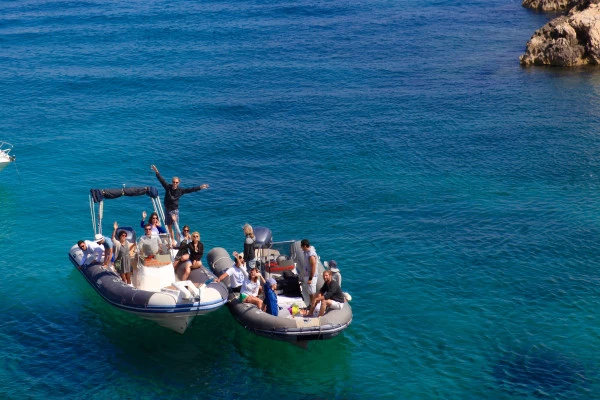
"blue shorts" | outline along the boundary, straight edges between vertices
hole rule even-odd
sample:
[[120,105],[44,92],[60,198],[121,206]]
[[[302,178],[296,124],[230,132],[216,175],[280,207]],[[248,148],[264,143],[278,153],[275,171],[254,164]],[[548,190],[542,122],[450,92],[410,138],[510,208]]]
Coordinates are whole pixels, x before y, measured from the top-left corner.
[[168,225],[173,225],[174,220],[173,222],[172,216],[175,215],[177,219],[178,222],[179,220],[179,210],[177,209],[178,210],[167,211],[165,215],[165,224]]

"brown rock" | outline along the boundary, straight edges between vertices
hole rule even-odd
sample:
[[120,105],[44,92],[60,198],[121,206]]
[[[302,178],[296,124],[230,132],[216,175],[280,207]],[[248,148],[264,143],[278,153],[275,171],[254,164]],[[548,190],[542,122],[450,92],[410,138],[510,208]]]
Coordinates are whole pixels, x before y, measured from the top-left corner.
[[535,32],[533,36],[527,44],[525,53],[520,58],[520,63],[527,66],[532,65],[573,66],[590,64],[595,65],[600,64],[600,7],[597,3],[588,4],[588,7],[582,10],[577,6],[573,7],[567,16],[561,16],[554,19]]

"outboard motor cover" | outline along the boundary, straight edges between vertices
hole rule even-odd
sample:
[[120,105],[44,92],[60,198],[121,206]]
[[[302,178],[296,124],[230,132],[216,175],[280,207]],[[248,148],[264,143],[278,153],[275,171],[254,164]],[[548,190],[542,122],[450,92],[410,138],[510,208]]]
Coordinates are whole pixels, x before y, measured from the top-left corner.
[[260,227],[254,227],[255,240],[255,244],[256,248],[270,248],[272,245],[272,234],[271,230],[265,227]]

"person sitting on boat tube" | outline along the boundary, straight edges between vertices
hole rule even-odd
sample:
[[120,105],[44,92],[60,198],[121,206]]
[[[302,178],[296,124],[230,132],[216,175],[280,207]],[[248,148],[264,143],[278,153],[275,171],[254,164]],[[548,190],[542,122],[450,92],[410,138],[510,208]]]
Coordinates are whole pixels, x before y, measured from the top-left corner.
[[173,224],[173,215],[178,219],[179,213],[178,204],[179,206],[179,198],[185,194],[207,189],[210,185],[206,184],[189,188],[182,188],[179,186],[180,180],[178,177],[172,177],[172,184],[168,184],[160,174],[156,166],[151,164],[151,169],[155,172],[157,178],[165,190],[164,205],[166,213],[165,218],[165,222],[168,228],[171,237],[171,241],[175,243]]
[[264,285],[263,289],[264,293],[265,312],[270,314],[274,316],[278,316],[278,310],[279,312],[278,306],[277,295],[275,292],[277,289],[277,281],[273,278],[269,278]]
[[311,304],[311,307],[308,313],[309,316],[312,316],[316,306],[320,302],[320,308],[318,316],[323,316],[327,308],[334,309],[342,309],[345,301],[345,297],[338,283],[332,279],[332,272],[326,269],[323,274],[324,283],[319,293]]
[[242,285],[240,296],[240,300],[244,303],[248,303],[256,305],[260,310],[264,311],[263,306],[263,301],[258,297],[260,292],[262,291],[261,282],[259,281],[259,277],[264,283],[264,279],[256,267],[250,270],[249,277],[245,279]]
[[78,246],[83,252],[83,256],[81,262],[80,267],[87,265],[87,261],[90,256],[94,258],[89,262],[102,262],[102,257],[104,253],[104,248],[96,243],[91,241],[85,240],[78,240]]
[[[181,276],[181,280],[183,281],[187,280],[192,270],[202,267],[202,263],[201,259],[204,251],[204,246],[202,242],[200,242],[200,232],[194,231],[191,236],[192,242],[180,247],[176,257],[176,259],[177,263],[173,265],[177,272],[179,270],[178,276]],[[177,259],[178,255],[180,259]]]
[[152,233],[153,235],[157,235],[166,233],[166,229],[162,226],[160,224],[159,218],[157,213],[156,212],[152,212],[147,223],[145,221],[147,215],[146,211],[142,211],[142,218],[140,226],[144,229],[149,224],[152,228]]
[[111,260],[112,258],[114,245],[111,239],[100,234],[96,234],[95,239],[96,243],[104,248],[104,267],[107,268],[110,266]]
[[243,256],[234,251],[233,253],[234,259],[234,264],[229,268],[214,281],[220,282],[229,277],[230,290],[235,293],[240,293],[244,280],[248,278],[248,274],[244,265],[244,260]]
[[312,303],[316,297],[316,288],[318,277],[317,264],[318,256],[314,247],[310,245],[309,239],[302,239],[301,244],[301,248],[304,254],[304,272],[303,276],[306,283],[308,287],[308,292],[310,297],[310,301],[312,305]]
[[332,273],[332,279],[338,283],[341,288],[342,281],[342,277],[336,261],[331,259],[328,263],[328,267],[329,269]]

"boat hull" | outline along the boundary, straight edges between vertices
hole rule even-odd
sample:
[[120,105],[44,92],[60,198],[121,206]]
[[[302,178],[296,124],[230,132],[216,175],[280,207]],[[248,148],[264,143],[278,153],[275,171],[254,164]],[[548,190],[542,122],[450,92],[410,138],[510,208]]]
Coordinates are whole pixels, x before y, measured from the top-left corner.
[[[247,330],[258,335],[272,339],[294,343],[302,346],[309,341],[330,339],[340,334],[351,324],[353,316],[351,306],[346,302],[341,310],[330,310],[320,317],[311,318],[299,316],[292,316],[285,307],[281,310],[279,316],[274,316],[260,310],[254,305],[241,302],[235,294],[231,293],[227,306],[234,319]],[[215,275],[220,276],[234,263],[224,248],[214,248],[208,253],[207,258],[210,267]],[[284,296],[278,296],[280,305],[285,304],[291,304],[294,300],[288,299]],[[303,302],[302,298],[298,298],[297,302]],[[321,264],[319,269],[323,269]]]
[[[74,245],[69,254],[69,259],[91,287],[111,306],[125,312],[154,322],[161,326],[183,334],[195,316],[206,314],[216,310],[224,305],[227,301],[228,293],[221,284],[209,283],[201,287],[199,298],[187,300],[177,298],[167,293],[136,289],[125,284],[117,273],[110,269],[105,269],[102,263],[95,262],[83,267],[78,267],[82,256],[78,256],[78,246]],[[211,277],[203,267],[192,271],[189,280],[196,283],[206,283]]]

